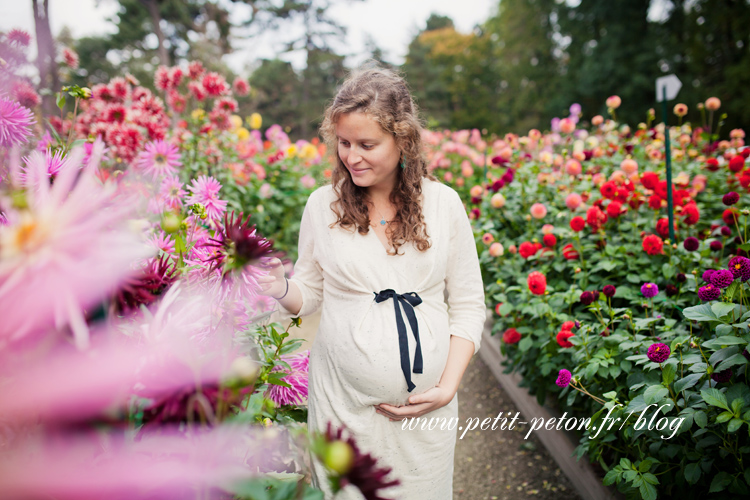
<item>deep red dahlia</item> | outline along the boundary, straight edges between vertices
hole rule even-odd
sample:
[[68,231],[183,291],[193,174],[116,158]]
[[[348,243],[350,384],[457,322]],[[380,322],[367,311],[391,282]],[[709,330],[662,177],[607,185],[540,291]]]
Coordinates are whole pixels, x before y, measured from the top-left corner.
[[659,182],[659,177],[657,173],[651,172],[644,172],[641,177],[641,184],[647,189],[653,190]]
[[515,344],[519,342],[521,338],[521,334],[514,328],[508,328],[503,334],[503,342],[507,344]]
[[585,227],[586,222],[585,221],[582,217],[578,216],[576,216],[571,220],[570,225],[571,229],[576,232],[578,232],[582,231]]

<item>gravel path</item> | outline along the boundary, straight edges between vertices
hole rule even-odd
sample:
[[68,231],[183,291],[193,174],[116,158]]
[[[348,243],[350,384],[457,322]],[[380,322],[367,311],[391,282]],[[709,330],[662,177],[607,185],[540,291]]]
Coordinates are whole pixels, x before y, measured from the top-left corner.
[[[580,499],[569,481],[533,433],[524,441],[528,426],[516,425],[514,430],[475,430],[466,433],[462,439],[457,440],[454,476],[454,500],[510,500],[534,498],[562,500]],[[477,355],[472,360],[464,375],[459,391],[459,425],[463,425],[468,417],[483,419],[489,417],[495,418],[499,413],[514,415],[518,411],[481,358]]]

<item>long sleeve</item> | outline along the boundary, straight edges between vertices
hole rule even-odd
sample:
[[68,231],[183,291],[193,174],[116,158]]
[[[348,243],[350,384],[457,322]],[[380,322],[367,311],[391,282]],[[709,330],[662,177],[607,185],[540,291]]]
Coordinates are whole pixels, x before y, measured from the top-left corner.
[[299,232],[298,249],[298,256],[292,275],[289,279],[290,284],[295,283],[298,287],[302,296],[302,305],[298,314],[294,314],[278,302],[279,310],[282,317],[301,317],[308,316],[314,313],[320,308],[323,298],[323,277],[322,270],[315,256],[314,245],[316,226],[314,219],[322,215],[316,212],[319,206],[318,199],[320,194],[317,190],[311,194],[306,203],[303,213]]
[[459,195],[451,188],[449,199],[451,232],[448,262],[445,281],[448,297],[450,334],[475,342],[474,354],[479,350],[483,330],[486,319],[486,309],[483,283],[476,245],[470,221]]

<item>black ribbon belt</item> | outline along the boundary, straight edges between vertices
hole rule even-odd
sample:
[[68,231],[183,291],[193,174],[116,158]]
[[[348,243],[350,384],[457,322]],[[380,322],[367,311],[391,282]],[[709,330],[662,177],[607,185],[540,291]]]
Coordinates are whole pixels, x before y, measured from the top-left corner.
[[400,308],[398,304],[401,302],[404,310],[409,321],[416,343],[416,347],[413,371],[415,373],[423,374],[423,362],[421,349],[421,345],[418,332],[418,322],[413,307],[422,303],[422,299],[414,292],[403,294],[398,294],[392,289],[388,289],[378,292],[374,292],[376,304],[387,300],[393,297],[398,334],[401,363],[401,367],[407,383],[409,393],[415,388],[415,384],[411,381],[408,342],[405,324],[402,317]]

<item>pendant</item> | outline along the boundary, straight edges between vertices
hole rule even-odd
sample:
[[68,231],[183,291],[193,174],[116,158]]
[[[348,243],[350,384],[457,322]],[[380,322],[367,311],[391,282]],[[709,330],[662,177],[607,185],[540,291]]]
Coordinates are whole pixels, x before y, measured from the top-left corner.
[[386,223],[385,219],[381,219],[380,223],[381,225],[385,225]]

